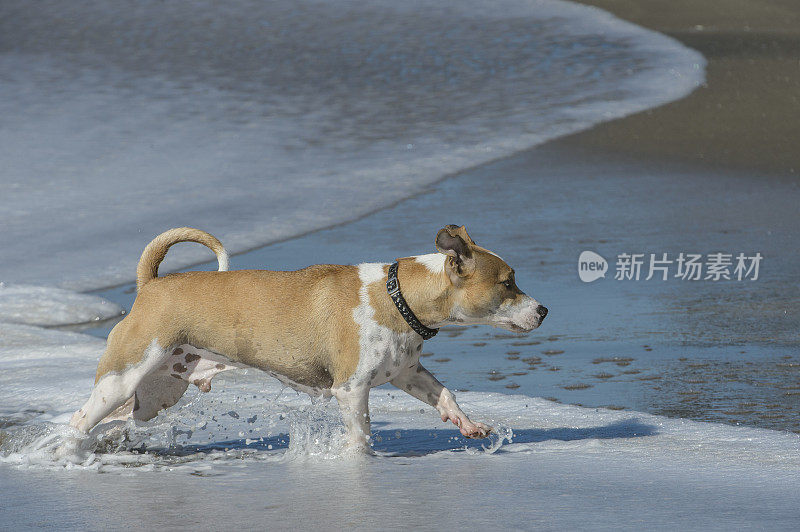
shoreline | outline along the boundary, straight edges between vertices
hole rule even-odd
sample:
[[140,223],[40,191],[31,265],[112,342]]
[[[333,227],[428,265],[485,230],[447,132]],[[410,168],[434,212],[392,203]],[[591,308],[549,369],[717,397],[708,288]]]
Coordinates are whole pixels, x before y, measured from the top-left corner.
[[660,32],[703,54],[707,60],[706,83],[684,98],[652,109],[600,124],[587,130],[555,140],[551,143],[630,155],[640,158],[664,158],[721,168],[734,168],[800,176],[800,62],[800,5],[787,0],[759,0],[751,2],[727,0],[699,5],[691,0],[574,0],[579,3],[600,8],[637,25]]

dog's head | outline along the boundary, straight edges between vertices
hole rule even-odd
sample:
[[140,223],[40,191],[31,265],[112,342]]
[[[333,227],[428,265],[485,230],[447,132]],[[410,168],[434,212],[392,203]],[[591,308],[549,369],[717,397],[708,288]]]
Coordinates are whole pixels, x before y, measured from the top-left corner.
[[475,244],[468,234],[464,226],[449,225],[439,231],[436,238],[436,248],[448,257],[445,262],[445,273],[452,285],[452,304],[450,321],[461,324],[486,324],[516,332],[528,332],[538,327],[548,313],[547,308],[531,297],[522,292],[516,285],[513,268],[497,255]]

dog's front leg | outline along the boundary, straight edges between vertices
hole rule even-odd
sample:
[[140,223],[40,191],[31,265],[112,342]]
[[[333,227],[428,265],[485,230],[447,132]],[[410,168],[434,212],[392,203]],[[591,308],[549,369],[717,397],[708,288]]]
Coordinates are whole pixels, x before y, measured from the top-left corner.
[[347,432],[348,444],[353,447],[367,449],[369,449],[370,428],[369,407],[368,409],[369,390],[368,386],[351,388],[350,386],[346,386],[332,389],[332,394],[336,397]]
[[455,396],[434,377],[434,376],[419,363],[407,369],[401,374],[393,379],[391,383],[416,398],[436,408],[445,422],[449,420],[458,426],[463,435],[470,438],[480,438],[487,437],[492,429],[483,423],[471,421],[456,402]]

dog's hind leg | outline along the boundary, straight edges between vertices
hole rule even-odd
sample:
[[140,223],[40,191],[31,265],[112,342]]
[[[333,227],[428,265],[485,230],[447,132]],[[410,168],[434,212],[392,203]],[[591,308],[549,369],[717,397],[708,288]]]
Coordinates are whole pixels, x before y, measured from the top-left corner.
[[182,396],[191,382],[202,392],[210,391],[212,378],[220,372],[240,368],[245,366],[233,362],[221,355],[187,344],[182,344],[173,350],[157,369],[145,377],[136,389],[132,406],[132,417],[137,420],[146,421],[156,416],[160,410],[173,406]]
[[134,396],[131,414],[134,419],[141,421],[147,421],[155,417],[159,411],[173,406],[184,394],[188,387],[188,382],[171,377],[168,373],[158,372],[144,378],[136,389]]
[[[170,350],[162,347],[158,344],[157,340],[153,340],[137,363],[129,365],[120,371],[110,371],[102,375],[97,381],[90,397],[87,401],[72,417],[70,425],[86,433],[102,420],[125,404],[133,396],[143,379],[158,368],[168,356]],[[112,348],[110,337],[109,344],[105,357]]]

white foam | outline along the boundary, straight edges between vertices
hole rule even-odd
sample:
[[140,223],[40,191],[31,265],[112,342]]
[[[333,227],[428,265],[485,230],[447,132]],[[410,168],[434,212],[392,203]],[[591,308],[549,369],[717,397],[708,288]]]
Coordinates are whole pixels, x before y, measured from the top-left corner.
[[[313,2],[299,6],[229,2],[200,20],[198,10],[178,4],[122,12],[103,4],[52,3],[45,10],[23,2],[0,28],[13,50],[0,55],[0,156],[4,164],[0,195],[2,280],[88,289],[131,280],[140,252],[150,239],[169,227],[191,225],[210,230],[233,253],[362,215],[410,195],[444,175],[616,117],[682,97],[702,81],[704,58],[669,38],[619,20],[601,10],[554,1],[460,2],[445,10],[417,2],[373,2],[367,10],[361,4]],[[186,245],[170,251],[163,271],[211,258],[203,247]],[[91,41],[80,46],[62,20],[88,20],[94,29],[83,36]],[[273,32],[274,27],[306,25],[304,32]],[[201,29],[214,19],[214,31]]]
[[[103,494],[108,515],[150,528],[184,522],[180,516],[138,505],[135,514],[129,514],[132,476],[137,492],[163,489],[184,494],[182,505],[205,507],[204,524],[222,526],[235,516],[238,524],[263,521],[263,492],[251,486],[281,486],[269,491],[269,502],[287,510],[270,516],[271,524],[329,523],[331,519],[357,519],[366,529],[378,526],[398,497],[419,510],[406,520],[419,526],[439,522],[442,504],[457,515],[470,515],[471,526],[501,525],[518,528],[533,518],[562,529],[590,524],[594,527],[673,528],[677,523],[727,528],[731,524],[770,522],[779,528],[786,525],[798,503],[796,477],[800,464],[800,436],[789,433],[667,418],[640,413],[566,406],[530,396],[460,391],[458,401],[470,418],[493,425],[496,434],[490,439],[468,444],[450,424],[443,425],[434,409],[392,387],[373,388],[370,399],[376,457],[366,461],[345,455],[343,427],[334,401],[312,404],[307,396],[290,391],[257,370],[234,371],[218,376],[207,395],[191,389],[176,406],[147,423],[108,425],[88,436],[78,434],[64,423],[89,393],[92,373],[104,343],[81,335],[41,330],[40,341],[0,346],[0,478],[11,511],[4,513],[4,525],[25,523],[30,490],[48,494],[51,486],[65,486],[47,496],[53,510],[37,512],[38,523],[79,519],[85,504]],[[35,339],[32,326],[0,324],[0,339],[16,328]],[[312,497],[315,510],[293,511],[297,497]],[[362,486],[369,488],[356,499],[341,505],[341,497]],[[196,476],[223,476],[227,482],[198,484]],[[82,471],[84,483],[61,471]],[[217,501],[238,500],[237,506],[207,504]],[[213,495],[202,490],[214,484]]]
[[0,322],[4,322],[45,326],[58,326],[93,323],[122,315],[125,311],[118,305],[99,297],[51,287],[0,283]]

